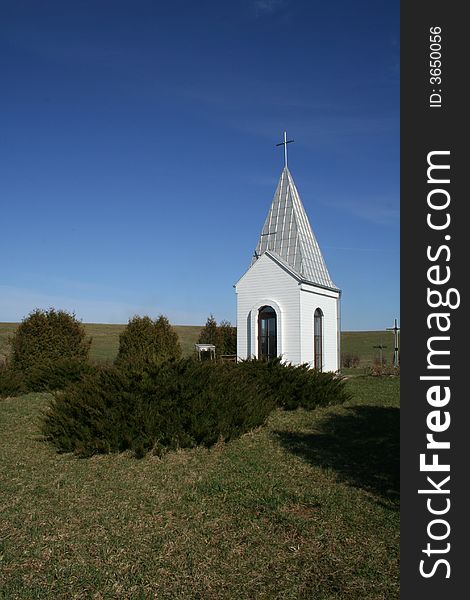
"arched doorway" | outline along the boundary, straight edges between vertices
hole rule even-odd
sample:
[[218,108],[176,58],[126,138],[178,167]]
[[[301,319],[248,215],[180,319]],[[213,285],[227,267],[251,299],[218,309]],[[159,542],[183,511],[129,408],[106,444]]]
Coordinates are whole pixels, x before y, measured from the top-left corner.
[[323,313],[320,308],[316,308],[314,315],[314,367],[320,371],[322,371],[323,367]]
[[277,319],[275,310],[270,306],[265,305],[259,309],[258,318],[258,358],[270,359],[277,356]]

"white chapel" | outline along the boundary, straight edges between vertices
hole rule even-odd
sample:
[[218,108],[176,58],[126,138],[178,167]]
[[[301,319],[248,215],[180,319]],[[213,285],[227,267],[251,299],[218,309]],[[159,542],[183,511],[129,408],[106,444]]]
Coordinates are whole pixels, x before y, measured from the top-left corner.
[[284,361],[296,364],[306,363],[313,368],[323,371],[338,371],[340,363],[340,302],[341,292],[332,281],[295,184],[287,165],[287,137],[284,132],[284,151],[285,163],[250,266],[235,286],[237,295],[237,355],[241,360],[251,357],[264,358],[281,357]]

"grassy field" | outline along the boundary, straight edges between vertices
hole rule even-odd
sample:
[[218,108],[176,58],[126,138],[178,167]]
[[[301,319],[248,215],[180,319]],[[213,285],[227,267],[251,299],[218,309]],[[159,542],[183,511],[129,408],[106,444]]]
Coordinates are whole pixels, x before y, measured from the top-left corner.
[[[126,326],[122,324],[84,324],[87,335],[92,338],[91,355],[91,359],[98,362],[112,362],[117,354],[119,344],[119,336]],[[184,355],[188,355],[192,353],[200,332],[203,326],[174,326],[179,338]],[[17,328],[17,324],[13,323],[0,323],[0,355],[6,355],[8,351],[8,339]]]
[[[360,360],[359,368],[371,365],[377,353],[373,346],[382,344],[387,346],[384,355],[390,363],[393,352],[393,333],[386,331],[374,331],[370,332],[342,332],[342,354],[348,353],[359,356]],[[105,362],[114,360],[119,346],[119,335],[126,325],[85,324],[87,334],[92,337],[91,358],[96,361]],[[191,354],[197,341],[201,328],[200,326],[174,326],[177,332],[185,355]],[[8,353],[8,338],[15,330],[18,325],[10,323],[0,323],[0,355]]]
[[40,438],[39,420],[50,396],[37,393],[0,401],[0,501],[2,512],[0,523],[0,597],[6,599],[121,599],[299,599],[390,600],[399,598],[398,552],[399,548],[398,475],[399,379],[355,377],[347,382],[354,398],[345,406],[314,411],[274,412],[266,426],[235,441],[212,448],[174,452],[161,459],[150,455],[139,461],[127,454],[78,459],[70,455],[59,455]]
[[373,363],[375,358],[379,357],[378,350],[373,346],[382,345],[387,346],[383,351],[383,356],[386,360],[388,364],[392,364],[393,360],[394,340],[393,332],[389,331],[361,331],[357,332],[342,332],[341,339],[341,350],[343,355],[348,354],[357,355],[360,359],[359,367],[369,366]]

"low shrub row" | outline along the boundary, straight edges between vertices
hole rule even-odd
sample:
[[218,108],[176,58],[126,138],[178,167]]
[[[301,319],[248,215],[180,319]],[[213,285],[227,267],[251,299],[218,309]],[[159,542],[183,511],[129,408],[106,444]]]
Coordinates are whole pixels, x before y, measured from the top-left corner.
[[288,409],[303,407],[308,409],[343,402],[348,398],[342,381],[332,375],[283,364],[279,360],[268,362],[250,360],[240,364],[213,362],[185,359],[149,364],[144,369],[120,368],[101,369],[86,375],[77,383],[56,394],[48,411],[44,414],[43,431],[46,438],[61,452],[74,452],[83,458],[94,454],[130,450],[140,457],[150,450],[158,453],[180,447],[211,446],[220,439],[229,440],[263,424],[276,405]]
[[311,369],[306,365],[296,365],[282,363],[280,358],[275,358],[269,361],[253,359],[241,362],[239,367],[248,372],[267,387],[277,406],[287,410],[292,410],[300,407],[309,410],[322,406],[342,403],[349,399],[350,395],[346,392],[343,379],[330,372],[325,373]]
[[[301,407],[308,409],[344,402],[348,397],[342,380],[329,373],[321,373],[307,367],[283,364],[279,358],[269,361],[249,360],[237,364],[217,361],[200,362],[194,359],[181,359],[181,350],[176,333],[164,315],[154,321],[148,317],[133,317],[121,336],[118,355],[113,366],[101,367],[90,365],[88,359],[90,340],[86,339],[83,325],[67,312],[50,309],[46,311],[36,310],[23,321],[11,341],[12,350],[11,359],[0,366],[0,395],[17,395],[32,391],[54,391],[54,399],[43,418],[43,434],[61,452],[74,452],[80,456],[131,450],[140,457],[150,450],[157,452],[179,447],[210,446],[220,439],[229,440],[263,424],[275,406],[288,410]],[[218,326],[213,321],[218,336],[233,339],[233,329],[227,322]]]
[[74,452],[82,457],[98,453],[115,452],[131,449],[139,456],[152,449],[158,452],[168,449],[201,445],[210,446],[220,439],[229,440],[263,424],[275,405],[263,384],[256,381],[251,375],[231,364],[203,362],[186,359],[159,364],[151,364],[144,370],[107,368],[84,376],[80,382],[56,393],[50,407],[44,415],[43,434],[60,452]]
[[[51,308],[47,310],[36,309],[25,318],[9,341],[11,349],[10,356],[3,358],[0,362],[0,397],[17,395],[32,392],[60,390],[70,384],[78,381],[86,374],[96,370],[89,362],[89,352],[92,338],[87,338],[83,324],[74,315],[64,311]],[[146,369],[148,364],[181,358],[181,349],[177,335],[166,317],[162,315],[154,321],[148,317],[133,317],[121,335],[118,354],[115,363],[120,368]]]
[[35,392],[59,390],[64,388],[70,384],[80,381],[84,375],[94,371],[95,369],[92,365],[82,360],[75,358],[68,357],[57,359],[45,359],[38,363],[31,363],[29,367],[22,369],[17,368],[7,365],[4,369],[0,370],[0,396],[15,396],[34,391]]
[[21,372],[13,370],[6,362],[0,369],[0,398],[4,397],[21,395],[28,392],[28,390],[24,380],[23,374]]

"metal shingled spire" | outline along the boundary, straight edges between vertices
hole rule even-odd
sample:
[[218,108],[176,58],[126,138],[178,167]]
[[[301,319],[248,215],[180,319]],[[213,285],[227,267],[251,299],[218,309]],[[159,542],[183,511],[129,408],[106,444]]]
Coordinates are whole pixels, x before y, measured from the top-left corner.
[[313,232],[290,171],[286,165],[283,170],[252,261],[251,265],[267,250],[279,257],[289,265],[302,279],[328,288],[337,289],[330,277],[322,254]]

